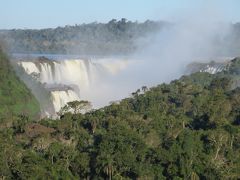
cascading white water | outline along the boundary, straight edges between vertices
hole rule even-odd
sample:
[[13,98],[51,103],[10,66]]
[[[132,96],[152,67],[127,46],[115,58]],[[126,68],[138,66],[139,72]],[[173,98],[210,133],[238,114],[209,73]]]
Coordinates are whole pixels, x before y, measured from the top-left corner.
[[215,74],[224,70],[225,68],[225,66],[223,65],[217,65],[213,66],[209,65],[206,65],[204,68],[200,69],[200,72],[207,72],[211,74]]
[[72,90],[68,90],[66,91],[52,91],[51,94],[53,99],[53,103],[55,111],[57,112],[69,102],[72,101],[76,100],[80,100],[80,99],[77,93],[76,93]]
[[[52,84],[76,84],[82,87],[88,87],[90,79],[93,78],[94,74],[97,70],[94,64],[90,63],[86,60],[64,60],[64,61],[42,62],[35,62],[27,61],[29,62],[20,61],[19,63],[25,70],[28,74],[30,74],[34,73],[39,74],[39,81],[43,83]],[[91,73],[88,71],[92,71]]]
[[[64,60],[58,61],[52,60],[48,60],[40,61],[42,60],[23,61],[19,61],[18,64],[24,69],[27,74],[34,75],[32,74],[38,75],[38,80],[47,86],[53,85],[55,90],[51,89],[52,100],[54,107],[56,113],[68,102],[81,99],[93,101],[98,95],[96,92],[100,85],[102,88],[106,88],[103,84],[104,79],[108,74],[111,76],[115,75],[122,70],[126,68],[129,62],[124,60],[114,60],[102,59],[94,61],[88,60],[76,59],[70,60]],[[69,87],[69,89],[62,89],[61,85],[65,85]],[[95,94],[91,93],[95,90]],[[101,94],[101,92],[98,93]]]
[[116,74],[121,70],[126,68],[129,62],[125,61],[117,61],[109,62],[104,59],[100,60],[96,63],[89,60],[83,60],[77,59],[79,60],[70,60],[42,62],[26,61],[19,61],[18,64],[23,67],[25,71],[29,74],[35,73],[40,75],[40,82],[49,84],[53,84],[55,83],[60,84],[64,82],[64,84],[77,84],[83,87],[88,87],[90,82],[97,79],[102,72],[107,73]]
[[25,72],[29,74],[36,73],[40,73],[40,72],[35,63],[33,62],[28,62],[20,61],[18,64],[22,66],[24,68]]
[[[45,60],[38,60],[18,61],[18,64],[23,67],[27,74],[31,74],[33,73],[35,77],[39,77],[39,81],[45,84],[46,89],[50,91],[52,96],[52,101],[55,111],[58,112],[67,102],[75,100],[87,100],[91,102],[94,108],[105,106],[111,101],[118,100],[128,96],[135,90],[143,86],[152,86],[164,82],[168,82],[173,79],[179,77],[183,72],[183,70],[176,70],[176,68],[169,64],[161,63],[157,60],[151,58],[148,62],[144,59],[136,59],[130,57],[126,59],[122,58],[110,59],[111,58],[90,60],[75,59],[61,60],[57,61],[44,59]],[[216,65],[201,64],[200,68],[194,65],[190,67],[190,71],[196,72],[201,71],[213,73],[223,70],[224,66],[219,63]]]

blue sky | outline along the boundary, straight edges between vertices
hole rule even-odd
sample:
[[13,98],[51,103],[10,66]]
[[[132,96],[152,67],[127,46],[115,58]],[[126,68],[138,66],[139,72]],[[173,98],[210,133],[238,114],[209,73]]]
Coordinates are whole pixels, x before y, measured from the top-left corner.
[[147,19],[156,20],[164,20],[173,21],[177,18],[185,13],[191,11],[193,12],[197,10],[202,13],[207,9],[209,12],[214,11],[213,17],[217,12],[219,20],[224,19],[225,21],[236,22],[240,21],[240,0],[0,0],[1,5],[0,8],[0,29],[25,28],[42,28],[53,27],[86,23],[97,21],[98,22],[107,22],[113,18],[120,19],[123,17],[133,21],[137,20],[141,22]]

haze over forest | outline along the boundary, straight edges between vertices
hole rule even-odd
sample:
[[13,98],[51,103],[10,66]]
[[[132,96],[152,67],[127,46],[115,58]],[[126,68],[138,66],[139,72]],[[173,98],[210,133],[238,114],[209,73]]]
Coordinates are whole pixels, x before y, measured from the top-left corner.
[[155,0],[89,1],[81,1],[73,0],[61,2],[54,0],[50,1],[44,0],[37,2],[29,0],[2,2],[0,8],[0,179],[139,179],[189,179],[194,180],[221,179],[236,180],[240,178],[240,25],[239,1],[234,0],[215,0],[211,1],[201,0],[194,1],[184,0],[159,1]]

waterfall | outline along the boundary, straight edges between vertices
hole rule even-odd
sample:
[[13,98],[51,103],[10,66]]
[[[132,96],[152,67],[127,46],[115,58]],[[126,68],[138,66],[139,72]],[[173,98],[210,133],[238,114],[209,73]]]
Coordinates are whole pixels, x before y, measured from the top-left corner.
[[68,102],[76,100],[80,100],[80,99],[77,93],[72,90],[69,90],[65,91],[52,91],[51,94],[53,98],[53,102],[54,108],[56,112],[59,112],[61,108],[65,106]]
[[21,65],[28,74],[32,74],[34,73],[39,74],[39,81],[43,83],[50,84],[76,84],[82,87],[88,87],[89,83],[96,73],[97,69],[95,65],[87,60],[63,60],[65,61],[61,61],[37,62],[32,61],[27,62],[21,61],[17,64]]
[[[134,59],[138,57],[131,57],[123,58],[117,57],[115,58],[99,58],[88,60],[90,59],[72,59],[50,60],[46,58],[42,58],[26,60],[18,60],[17,64],[22,67],[25,71],[27,73],[34,76],[39,82],[43,83],[45,88],[50,92],[52,103],[56,112],[69,101],[80,100],[87,100],[91,102],[94,108],[102,107],[106,105],[111,101],[116,101],[130,95],[132,91],[143,86],[153,86],[162,82],[168,82],[173,79],[178,77],[184,73],[184,66],[179,71],[177,66],[173,66],[165,60],[151,59],[147,60],[144,58]],[[192,63],[187,66],[186,74],[197,72],[208,72],[213,74],[221,71],[225,69],[227,62],[220,60],[216,62],[204,63]],[[201,60],[200,62],[209,62],[207,61]]]
[[[32,60],[20,60],[16,63],[23,68],[26,73],[33,76],[40,82],[44,85],[47,90],[49,90],[52,97],[51,99],[56,113],[68,102],[76,100],[95,100],[99,96],[97,91],[100,87],[106,88],[106,85],[104,85],[104,78],[108,76],[114,76],[119,72],[125,69],[128,65],[128,61],[123,60],[101,59],[94,60],[76,59],[59,60],[37,59]],[[100,95],[103,92],[99,92]],[[98,98],[101,99],[101,97]]]

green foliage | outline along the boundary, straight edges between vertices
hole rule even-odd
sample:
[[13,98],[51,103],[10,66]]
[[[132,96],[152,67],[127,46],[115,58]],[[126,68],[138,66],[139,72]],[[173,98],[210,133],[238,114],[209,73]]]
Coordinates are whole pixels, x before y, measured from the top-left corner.
[[59,115],[63,115],[61,114],[68,112],[73,112],[75,114],[80,113],[78,114],[88,112],[91,108],[92,107],[90,102],[82,100],[80,101],[74,100],[76,101],[69,102],[62,108],[61,109],[59,113]]
[[28,115],[31,117],[35,116],[33,117],[39,116],[40,108],[39,109],[39,104],[28,88],[26,86],[16,75],[11,66],[6,55],[2,52],[1,47],[0,49],[0,115],[2,118],[5,117],[12,119],[13,119],[13,116],[17,116],[19,114]]
[[235,75],[240,75],[240,58],[238,57],[232,60],[230,65],[229,65],[228,69],[227,73],[228,72]]
[[106,23],[100,23],[94,22],[89,24],[85,24],[72,26],[58,27],[54,29],[30,30],[10,30],[0,31],[0,39],[5,40],[8,44],[9,48],[11,52],[20,53],[35,53],[78,54],[89,54],[93,55],[112,54],[124,54],[132,52],[136,49],[136,44],[134,43],[137,39],[145,36],[149,33],[155,32],[159,30],[160,28],[165,27],[169,23],[161,22],[156,22],[148,20],[143,23],[134,22],[128,21],[123,17],[122,19],[118,21],[114,19]]
[[170,84],[162,84],[149,89],[145,87],[133,93],[133,97],[124,99],[118,103],[113,103],[109,106],[79,115],[78,111],[85,107],[90,102],[72,102],[66,105],[72,108],[72,112],[63,113],[59,120],[46,119],[32,125],[25,116],[14,117],[14,123],[8,125],[1,122],[0,135],[0,174],[2,178],[11,179],[197,179],[239,179],[240,173],[240,88],[232,89],[231,84],[234,80],[233,73],[227,71],[214,75],[206,73],[196,73],[171,82]]
[[[17,75],[24,83],[29,88],[30,88],[32,93],[40,104],[41,114],[44,114],[44,112],[50,112],[54,113],[54,107],[52,101],[51,93],[47,90],[46,89],[43,84],[38,81],[37,78],[39,78],[38,75],[35,75],[35,76],[32,74],[30,75],[26,73],[24,69],[20,66],[13,60],[11,63]],[[44,58],[40,57],[39,60],[40,61]]]

